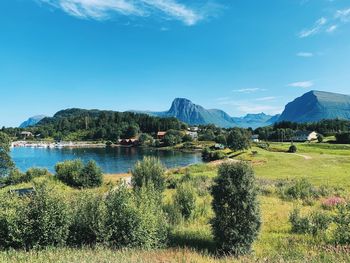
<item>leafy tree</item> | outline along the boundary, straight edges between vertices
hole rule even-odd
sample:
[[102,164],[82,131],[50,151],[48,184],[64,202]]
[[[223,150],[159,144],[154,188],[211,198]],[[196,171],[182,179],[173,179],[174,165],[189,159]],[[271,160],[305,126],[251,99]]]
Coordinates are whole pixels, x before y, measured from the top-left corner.
[[72,187],[76,187],[89,188],[97,187],[102,185],[103,179],[102,170],[97,166],[95,161],[89,161],[85,166],[81,160],[73,160],[71,161],[67,161],[60,163],[56,164],[55,169],[57,178],[66,184]]
[[227,139],[227,143],[228,147],[235,151],[242,151],[250,148],[250,139],[251,135],[247,130],[239,128],[233,128],[229,133]]
[[8,135],[2,132],[0,132],[0,177],[4,177],[8,175],[12,168],[13,170],[14,166],[14,163],[13,163],[9,153],[10,153],[10,145],[11,141]]
[[118,248],[138,248],[147,249],[160,247],[166,245],[168,229],[167,224],[161,205],[159,205],[159,193],[152,188],[152,186],[139,188],[135,191],[130,191],[126,186],[122,184],[108,194],[106,199],[107,215],[107,230],[110,234],[109,240],[112,245]]
[[191,185],[187,183],[188,184],[183,184],[178,187],[175,194],[174,199],[174,203],[177,208],[178,208],[182,215],[186,220],[190,218],[194,211],[196,206],[196,195],[195,191]]
[[297,151],[297,149],[296,144],[295,146],[294,144],[290,146],[288,152],[291,153],[296,153]]
[[243,163],[224,163],[219,168],[218,176],[215,180],[212,190],[213,200],[212,204],[215,215],[212,224],[215,239],[217,243],[220,252],[226,254],[232,254],[237,255],[249,253],[251,249],[252,244],[257,237],[261,224],[260,209],[257,197],[258,192],[252,167],[247,164]]
[[153,145],[154,141],[153,137],[148,134],[144,133],[142,133],[139,137],[139,141],[141,145],[146,146],[148,146]]
[[142,161],[137,162],[132,171],[132,184],[134,188],[140,188],[144,186],[148,186],[152,185],[156,190],[162,192],[165,188],[165,175],[164,177],[165,169],[161,163],[159,159],[152,157],[144,157]]

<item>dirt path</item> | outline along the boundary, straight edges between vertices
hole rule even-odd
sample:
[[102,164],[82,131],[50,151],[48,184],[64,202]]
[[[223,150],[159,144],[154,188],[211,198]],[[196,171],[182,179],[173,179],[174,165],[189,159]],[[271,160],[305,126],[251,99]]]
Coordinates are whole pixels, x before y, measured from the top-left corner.
[[306,160],[312,160],[313,158],[311,156],[299,154],[294,154],[301,157],[302,157]]

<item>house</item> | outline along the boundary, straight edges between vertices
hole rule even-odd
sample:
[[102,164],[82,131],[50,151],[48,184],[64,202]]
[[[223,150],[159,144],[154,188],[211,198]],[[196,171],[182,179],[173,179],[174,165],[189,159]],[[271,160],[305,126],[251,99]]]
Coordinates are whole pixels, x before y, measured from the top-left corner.
[[217,150],[224,150],[225,149],[225,145],[221,144],[218,144],[218,143],[214,145],[214,149]]
[[20,135],[25,139],[29,137],[33,137],[33,134],[31,132],[23,131],[23,133],[22,131]]
[[256,143],[260,142],[259,135],[256,134],[252,135],[251,140],[251,141]]
[[188,135],[194,140],[198,139],[198,132],[189,131],[185,133],[187,134],[185,135]]
[[161,131],[160,130],[157,134],[157,139],[162,140],[164,139],[166,134],[167,134],[167,132]]
[[188,130],[192,132],[198,132],[199,130],[199,128],[197,127],[189,127]]
[[303,142],[317,140],[317,136],[318,136],[317,132],[313,131],[314,132],[306,131],[299,131],[295,133],[292,139],[292,141],[301,142]]
[[118,140],[119,144],[123,146],[135,146],[139,145],[139,140],[138,140],[134,138],[129,138],[131,139],[122,139]]

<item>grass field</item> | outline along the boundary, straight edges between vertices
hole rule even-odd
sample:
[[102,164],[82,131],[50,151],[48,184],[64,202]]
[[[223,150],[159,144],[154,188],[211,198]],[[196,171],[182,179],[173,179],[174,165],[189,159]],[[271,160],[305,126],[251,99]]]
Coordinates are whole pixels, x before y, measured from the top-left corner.
[[[321,198],[308,205],[303,205],[297,200],[286,200],[280,197],[277,191],[273,190],[259,196],[261,205],[263,222],[261,233],[254,245],[253,254],[240,258],[217,258],[212,254],[213,240],[209,222],[213,215],[210,206],[211,198],[208,192],[198,197],[197,204],[197,215],[195,219],[180,223],[171,229],[171,248],[154,251],[144,251],[130,250],[118,251],[104,247],[75,249],[70,248],[50,249],[29,252],[19,251],[0,252],[0,262],[350,262],[349,248],[335,247],[315,237],[304,234],[292,234],[288,217],[293,208],[297,206],[304,212],[320,209]],[[296,144],[298,150],[297,154],[285,153],[290,144],[284,143],[274,143],[270,145],[273,151],[268,151],[255,147],[235,158],[252,162],[259,183],[273,187],[275,182],[305,178],[315,186],[324,186],[342,189],[346,197],[350,192],[350,145],[318,144]],[[217,175],[217,165],[211,164],[200,164],[168,171],[168,176],[182,177],[186,174],[194,178],[206,177],[210,180]],[[109,184],[115,183],[116,177],[106,175],[105,184],[99,191],[105,191]],[[170,202],[174,190],[167,190],[164,198],[165,202]],[[62,190],[71,191],[61,184]]]

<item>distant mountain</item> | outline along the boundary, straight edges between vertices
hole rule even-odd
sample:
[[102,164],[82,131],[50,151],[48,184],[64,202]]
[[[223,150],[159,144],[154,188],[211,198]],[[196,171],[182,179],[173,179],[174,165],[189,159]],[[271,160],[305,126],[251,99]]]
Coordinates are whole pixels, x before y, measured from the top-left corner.
[[236,117],[232,117],[225,112],[221,110],[215,109],[206,109],[199,105],[194,104],[190,100],[183,98],[176,98],[173,102],[169,110],[164,112],[155,112],[145,111],[141,112],[154,116],[163,117],[175,117],[181,121],[189,124],[190,125],[200,125],[213,124],[217,126],[226,128],[231,127],[243,127],[247,128],[249,127],[256,128],[262,126],[267,126],[273,124],[276,117],[274,116],[267,115],[263,113],[257,114],[248,114],[247,116],[240,118]]
[[21,128],[25,128],[36,125],[39,122],[47,116],[44,115],[36,115],[38,116],[34,116],[23,122],[19,127]]
[[325,119],[350,119],[350,96],[334,93],[319,91],[310,91],[302,96],[287,104],[284,111],[278,120],[279,121],[288,121],[304,123],[305,122],[312,122],[319,121]]

